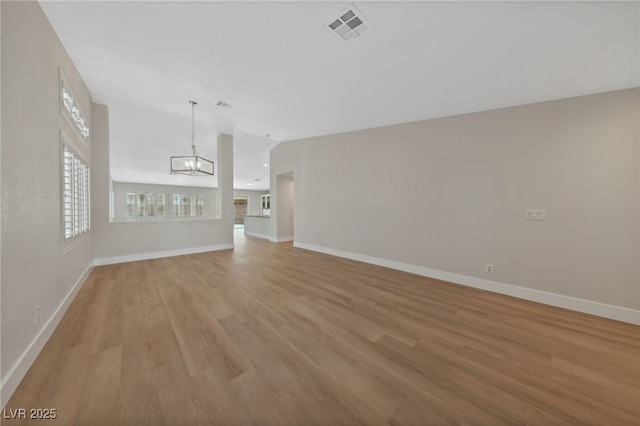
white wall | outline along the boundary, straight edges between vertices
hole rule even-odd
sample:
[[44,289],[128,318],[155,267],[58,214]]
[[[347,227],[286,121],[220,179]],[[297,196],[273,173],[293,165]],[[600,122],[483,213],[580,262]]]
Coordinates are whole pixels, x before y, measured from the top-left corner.
[[[2,227],[0,221],[0,309],[3,305],[2,304],[2,256],[1,257],[2,249]],[[4,380],[4,373],[0,364],[0,408],[4,408],[5,404],[5,400],[1,397]],[[0,100],[0,147],[2,144],[2,140],[4,140],[2,133],[2,103]],[[1,23],[2,21],[2,8],[0,4],[0,51],[1,53],[2,39]],[[2,67],[0,66],[0,99],[2,99]],[[2,151],[0,148],[0,178],[1,180],[2,166]],[[2,200],[4,198],[0,196],[0,212],[4,212]],[[1,364],[2,352],[2,348],[1,335],[0,337],[0,362]],[[2,330],[2,315],[0,311],[0,333]],[[2,61],[0,56],[0,64]],[[9,393],[13,393],[12,389]]]
[[269,193],[269,191],[260,191],[244,190],[234,189],[234,196],[244,196],[248,197],[248,215],[262,215],[261,200],[261,196]]
[[[1,16],[2,144],[1,149],[2,232],[1,239],[1,356],[2,402],[4,406],[59,321],[63,313],[89,272],[93,256],[93,232],[86,233],[80,245],[62,254],[61,185],[61,154],[60,129],[73,138],[74,133],[59,112],[58,76],[60,67],[84,113],[89,116],[91,105],[90,94],[37,2],[0,2]],[[90,155],[91,137],[87,147],[76,141],[91,167]],[[36,305],[40,306],[40,320],[36,325],[34,315]]]
[[277,175],[276,180],[278,199],[278,203],[274,206],[277,211],[277,215],[275,219],[277,223],[276,241],[286,241],[293,240],[294,234],[294,180],[293,173],[289,172]]
[[[282,143],[271,152],[271,181],[280,173],[295,172],[295,244],[304,247],[441,277],[552,303],[559,300],[580,310],[586,306],[606,316],[614,310],[623,320],[637,320],[640,306],[639,283],[639,89],[632,89],[607,93]],[[525,208],[546,208],[546,221],[524,221]],[[277,208],[280,194],[272,189],[272,204]],[[494,264],[494,274],[484,274],[486,263]],[[272,236],[279,235],[279,229],[272,229]]]
[[269,234],[270,230],[270,217],[262,216],[264,217],[249,216],[245,218],[245,223],[244,234],[247,235],[265,239],[271,239]]

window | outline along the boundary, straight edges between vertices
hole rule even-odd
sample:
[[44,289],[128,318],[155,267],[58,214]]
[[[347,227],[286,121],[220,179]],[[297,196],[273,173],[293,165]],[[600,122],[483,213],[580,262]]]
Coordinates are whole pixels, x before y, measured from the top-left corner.
[[172,212],[173,216],[177,217],[180,216],[180,195],[178,195],[174,194],[172,198]]
[[125,215],[127,219],[135,219],[136,215],[136,194],[134,193],[126,193],[125,208]]
[[195,195],[191,195],[190,198],[190,216],[196,216],[196,197]]
[[144,218],[146,215],[146,197],[144,193],[138,193],[137,196],[137,217],[140,218]]
[[164,217],[165,215],[165,195],[163,194],[157,194],[156,201],[156,216],[160,218]]
[[171,204],[167,207],[167,196],[165,193],[141,192],[125,192],[124,197],[125,207],[124,211],[125,219],[131,221],[186,219],[200,216],[204,216],[204,207],[205,195],[175,194],[170,195],[169,198]]
[[141,192],[135,193],[130,192],[125,194],[125,218],[131,220],[145,220],[147,217],[152,219],[165,217],[165,194],[159,193],[145,193]]
[[62,70],[59,70],[60,102],[60,112],[75,133],[82,142],[86,143],[90,131],[88,125],[88,121],[86,117],[83,113],[79,105],[78,101],[74,96],[62,73]]
[[155,217],[156,215],[156,198],[154,194],[153,193],[149,193],[146,198],[147,204],[146,211],[147,209],[147,217]]
[[198,196],[196,196],[196,216],[203,216],[204,214],[204,196],[200,195]]
[[182,195],[181,198],[181,208],[180,215],[183,216],[190,216],[190,197],[186,195]]
[[90,170],[83,159],[73,147],[67,137],[63,135],[63,186],[62,209],[64,237],[65,242],[89,230],[90,228]]

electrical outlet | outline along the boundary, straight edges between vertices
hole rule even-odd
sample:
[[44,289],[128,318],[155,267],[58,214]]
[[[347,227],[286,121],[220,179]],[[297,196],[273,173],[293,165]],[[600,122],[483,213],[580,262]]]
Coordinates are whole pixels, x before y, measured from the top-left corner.
[[38,304],[35,308],[34,318],[35,322],[35,324],[38,324],[40,320],[40,308]]
[[493,272],[493,265],[491,264],[486,264],[485,267],[485,273],[492,274]]

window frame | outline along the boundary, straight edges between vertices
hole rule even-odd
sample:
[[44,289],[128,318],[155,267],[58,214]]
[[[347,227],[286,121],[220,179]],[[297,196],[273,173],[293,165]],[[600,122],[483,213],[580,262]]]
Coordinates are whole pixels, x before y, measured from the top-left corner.
[[195,198],[196,198],[195,205],[195,215],[198,216],[204,216],[204,212],[205,199],[204,195],[196,195]]
[[[60,217],[62,250],[63,254],[71,250],[82,242],[87,234],[91,229],[91,169],[84,154],[65,132],[60,129]],[[78,163],[82,166],[78,170],[74,169]],[[71,225],[67,220],[71,215]],[[68,157],[71,164],[68,168]],[[67,232],[71,226],[71,233]]]
[[157,215],[156,208],[156,198],[157,194],[153,192],[150,192],[146,193],[146,217],[150,219],[156,219]]
[[156,200],[156,216],[154,216],[158,219],[164,219],[166,216],[166,198],[165,193],[157,193],[155,194]]
[[123,221],[129,222],[152,221],[193,220],[204,219],[205,211],[206,196],[200,192],[196,194],[147,191],[133,188],[120,193],[124,204],[118,204],[121,206],[119,211],[123,212]]
[[146,192],[136,192],[136,211],[135,220],[145,220],[147,217],[147,209],[146,211],[147,203],[146,198],[147,196]]
[[191,199],[190,195],[185,194],[181,194],[180,197],[180,217],[190,217],[191,215],[190,210],[191,212],[190,206],[191,208]]
[[172,208],[171,213],[172,211],[172,217],[180,217],[181,208],[180,204],[181,198],[180,194],[172,194]]
[[87,147],[90,134],[90,127],[88,115],[85,115],[76,98],[61,69],[59,69],[59,111],[73,132],[86,148]]

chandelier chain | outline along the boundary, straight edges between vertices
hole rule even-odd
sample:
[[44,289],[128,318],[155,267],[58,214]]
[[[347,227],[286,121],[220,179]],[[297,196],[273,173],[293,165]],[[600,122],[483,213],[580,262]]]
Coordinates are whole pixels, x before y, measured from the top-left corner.
[[193,101],[189,101],[192,106],[192,135],[191,133],[192,151],[194,156],[198,156],[199,155],[197,152],[195,142],[195,105],[197,105],[197,102]]

